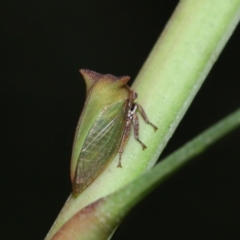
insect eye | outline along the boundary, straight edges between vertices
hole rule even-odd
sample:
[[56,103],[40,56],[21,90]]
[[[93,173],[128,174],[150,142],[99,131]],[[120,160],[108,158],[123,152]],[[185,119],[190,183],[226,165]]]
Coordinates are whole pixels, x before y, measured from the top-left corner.
[[131,95],[133,100],[135,100],[138,96],[138,95],[135,91],[131,90]]

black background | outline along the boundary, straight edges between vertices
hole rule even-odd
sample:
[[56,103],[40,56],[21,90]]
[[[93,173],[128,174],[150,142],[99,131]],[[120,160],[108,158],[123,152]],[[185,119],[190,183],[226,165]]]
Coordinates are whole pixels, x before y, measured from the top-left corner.
[[[58,0],[20,1],[5,1],[1,8],[1,46],[2,50],[1,79],[1,134],[1,158],[0,239],[43,239],[71,191],[69,176],[69,164],[75,127],[85,99],[85,85],[77,69],[86,68],[103,73],[111,73],[115,75],[129,75],[134,79],[155,42],[174,9],[178,1],[83,1],[79,0],[69,1]],[[237,130],[180,171],[156,190],[136,207],[132,211],[115,233],[113,240],[124,239],[237,239],[240,233],[239,226],[240,221],[239,190],[240,151],[239,147],[240,131]],[[239,47],[240,29],[237,28],[172,139],[164,152],[165,156],[218,120],[239,107],[240,94],[239,73],[240,52]]]

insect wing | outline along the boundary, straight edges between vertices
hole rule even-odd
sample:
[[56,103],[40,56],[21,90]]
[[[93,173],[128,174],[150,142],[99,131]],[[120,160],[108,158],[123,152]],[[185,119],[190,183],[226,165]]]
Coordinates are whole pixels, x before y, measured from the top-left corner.
[[100,173],[108,164],[110,162],[117,152],[122,138],[123,132],[125,125],[126,115],[127,101],[119,101],[104,108],[100,113],[95,122],[91,128],[85,140],[81,151],[79,156],[74,178],[73,187],[74,192],[78,194],[86,188]]

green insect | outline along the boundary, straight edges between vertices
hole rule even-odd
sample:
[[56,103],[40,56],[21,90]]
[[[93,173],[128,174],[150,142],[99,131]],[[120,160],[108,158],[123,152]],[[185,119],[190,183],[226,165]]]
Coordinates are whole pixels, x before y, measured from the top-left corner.
[[136,112],[139,111],[146,123],[150,124],[156,132],[157,127],[149,121],[145,112],[141,106],[133,101],[137,98],[137,93],[130,88],[127,83],[131,77],[126,76],[118,77],[108,74],[100,74],[90,70],[81,69],[80,72],[83,76],[86,84],[87,91],[87,95],[82,113],[76,130],[73,148],[71,164],[71,179],[73,187],[73,193],[77,195],[93,182],[96,177],[100,174],[111,161],[118,152],[119,158],[117,167],[121,167],[121,157],[130,135],[130,131],[133,124],[135,139],[140,143],[143,149],[147,147],[139,140],[139,122]]

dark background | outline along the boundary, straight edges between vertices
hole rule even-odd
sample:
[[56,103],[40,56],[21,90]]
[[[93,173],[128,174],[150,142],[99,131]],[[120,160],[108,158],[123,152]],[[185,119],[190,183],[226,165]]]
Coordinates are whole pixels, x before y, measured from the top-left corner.
[[[75,127],[84,102],[85,94],[85,85],[77,69],[84,68],[92,69],[102,73],[111,73],[115,75],[129,75],[134,79],[155,42],[174,9],[178,1],[83,1],[79,0],[69,1],[56,0],[26,1],[4,1],[1,7],[1,37],[2,56],[0,89],[1,93],[1,145],[0,172],[1,176],[0,217],[0,239],[43,239],[71,191],[69,176],[69,164]],[[185,167],[151,194],[133,210],[116,232],[112,239],[237,239],[240,233],[239,226],[240,222],[239,189],[240,150],[239,146],[240,130],[230,135]],[[165,151],[164,156],[177,148],[220,119],[239,107],[240,96],[239,92],[240,32],[238,27],[227,45]]]

